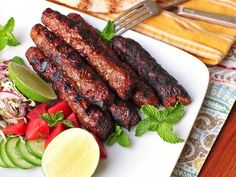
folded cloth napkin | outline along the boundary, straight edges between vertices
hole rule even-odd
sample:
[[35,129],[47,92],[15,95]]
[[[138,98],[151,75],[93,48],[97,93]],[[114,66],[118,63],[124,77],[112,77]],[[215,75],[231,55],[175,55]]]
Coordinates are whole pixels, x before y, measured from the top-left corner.
[[[215,65],[219,63],[227,54],[229,50],[235,41],[236,33],[236,29],[229,28],[209,23],[196,20],[193,20],[178,16],[173,13],[167,11],[163,11],[160,15],[153,17],[138,25],[134,29],[134,30],[169,44],[175,46],[192,54],[197,56],[201,60],[205,63],[211,65]],[[182,6],[205,11],[234,16],[236,17],[236,0],[191,0],[181,5]],[[90,13],[95,16],[106,20],[110,20],[117,16],[117,14]],[[78,10],[79,6],[76,7]]]

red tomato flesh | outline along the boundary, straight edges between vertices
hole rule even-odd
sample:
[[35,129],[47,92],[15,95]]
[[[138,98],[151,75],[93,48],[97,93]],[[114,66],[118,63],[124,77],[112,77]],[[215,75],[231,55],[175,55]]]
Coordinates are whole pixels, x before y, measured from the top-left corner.
[[26,139],[29,140],[34,140],[38,139],[43,138],[43,139],[48,137],[49,135],[49,128],[48,124],[42,119],[40,118],[37,118],[30,120],[28,123],[26,131]]
[[66,119],[71,121],[75,127],[80,127],[80,123],[79,125],[78,119],[76,113],[72,112]]
[[2,129],[3,133],[7,134],[20,135],[25,135],[27,125],[26,124],[24,121],[20,121],[19,123],[12,125],[10,125]]
[[58,123],[55,128],[53,128],[51,133],[48,137],[45,143],[45,147],[47,147],[50,142],[58,135],[65,130],[65,126],[61,123]]
[[33,119],[40,118],[40,115],[44,113],[48,113],[47,112],[48,103],[46,102],[47,103],[42,103],[38,105],[29,112],[26,116],[27,118],[31,120]]
[[70,108],[67,104],[66,101],[61,101],[63,102],[59,102],[49,108],[48,109],[48,113],[52,114],[56,114],[58,111],[62,111],[64,115],[64,117],[68,117],[72,112]]

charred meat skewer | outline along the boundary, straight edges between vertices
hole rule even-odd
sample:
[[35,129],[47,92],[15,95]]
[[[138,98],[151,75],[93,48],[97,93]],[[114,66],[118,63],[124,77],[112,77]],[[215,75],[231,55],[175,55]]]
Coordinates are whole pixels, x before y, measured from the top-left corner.
[[123,67],[117,55],[109,45],[99,37],[95,31],[90,29],[91,28],[81,23],[79,23],[72,19],[58,12],[48,8],[43,13],[41,19],[44,25],[50,29],[67,42],[84,57],[87,61],[97,72],[110,86],[117,94],[120,98],[124,100],[128,100],[132,96],[132,92],[136,85],[137,78],[136,78]]
[[[31,36],[36,45],[48,58],[50,63],[56,65],[56,67],[62,71],[66,77],[75,82],[81,95],[85,98],[92,98],[87,100],[91,103],[96,103],[100,106],[104,108],[104,106],[93,101],[93,98],[97,98],[102,100],[103,92],[98,92],[100,89],[96,90],[96,85],[98,89],[101,86],[98,84],[103,84],[101,88],[106,89],[105,84],[96,73],[83,62],[78,54],[66,43],[62,40],[54,33],[50,31],[42,25],[38,24],[32,28],[31,32]],[[107,108],[111,113],[114,119],[122,126],[128,129],[134,124],[137,124],[141,119],[136,109],[129,103],[125,103],[121,100],[114,102],[114,96],[108,88],[105,92],[107,96],[112,96],[112,102],[110,98],[109,104]],[[99,97],[95,94],[102,95]],[[89,84],[95,80],[93,84]],[[84,89],[85,91],[80,92]],[[88,88],[85,86],[88,85]],[[87,96],[89,93],[89,97]]]
[[81,59],[80,55],[65,42],[52,32],[40,24],[36,24],[31,31],[31,37],[35,43],[38,48],[43,51],[44,54],[53,61],[52,62],[56,64],[58,68],[64,72],[66,76],[74,80],[82,96],[92,103],[97,105],[104,109],[105,109],[113,103],[114,96],[109,89],[102,80],[93,69],[89,66]]
[[[132,97],[132,99],[137,106],[141,107],[142,105],[149,104],[159,107],[159,101],[153,90],[147,85],[143,82],[142,81],[138,81],[137,84],[135,91]],[[73,13],[69,13],[71,14],[66,15],[70,18],[74,20],[79,24],[81,23],[89,29],[95,33],[97,32],[95,28],[84,20],[79,14]],[[124,67],[130,73],[134,74],[137,79],[136,71],[135,71],[128,65],[122,61],[122,67]]]
[[95,135],[102,140],[106,140],[109,136],[114,130],[114,123],[109,113],[103,111],[97,106],[91,104],[81,96],[79,92],[75,83],[68,79],[64,76],[63,72],[56,67],[51,64],[46,56],[37,48],[31,47],[26,51],[26,56],[29,62],[37,73],[41,76],[46,80],[51,83],[54,89],[57,93],[60,99],[67,101],[67,102],[70,107],[77,115],[80,122],[84,127]]
[[132,68],[136,70],[142,80],[146,81],[156,92],[162,103],[165,107],[174,106],[177,101],[178,100],[185,105],[190,103],[191,101],[190,97],[185,89],[180,85],[176,79],[172,76],[164,69],[156,61],[140,44],[135,41],[131,39],[125,38],[121,36],[116,36],[113,41],[112,45],[114,50],[125,62],[129,63]]

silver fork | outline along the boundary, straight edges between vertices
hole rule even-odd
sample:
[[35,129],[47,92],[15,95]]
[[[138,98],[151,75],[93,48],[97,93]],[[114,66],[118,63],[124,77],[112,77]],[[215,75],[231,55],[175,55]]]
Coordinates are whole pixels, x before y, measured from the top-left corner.
[[[183,3],[184,2],[188,0],[172,0],[166,3],[162,3],[158,4],[157,2],[150,0],[146,0],[140,3],[127,10],[122,14],[113,20],[113,21],[115,25],[115,32],[118,36],[124,33],[138,24],[149,18],[158,14],[164,9],[168,9],[176,6]],[[220,25],[224,25],[230,27],[236,28],[236,17],[229,16],[212,13],[204,12],[191,9],[184,8],[178,8],[183,10],[175,10],[175,12],[179,15],[191,18],[210,22],[215,23]]]
[[176,6],[188,0],[173,0],[166,3],[160,4],[159,4],[154,1],[150,0],[146,0],[140,3],[139,3],[127,10],[122,14],[113,20],[113,21],[115,25],[115,32],[117,35],[121,35],[122,34],[133,27],[147,19],[160,13],[162,9],[174,6]]

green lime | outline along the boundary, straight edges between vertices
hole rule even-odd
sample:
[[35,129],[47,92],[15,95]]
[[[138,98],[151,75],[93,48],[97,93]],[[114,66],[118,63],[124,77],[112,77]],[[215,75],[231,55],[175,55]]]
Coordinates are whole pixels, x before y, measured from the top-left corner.
[[14,62],[9,62],[8,67],[9,74],[10,78],[15,84],[18,89],[22,94],[28,98],[38,102],[45,102],[56,99],[57,97],[51,86],[42,79],[33,71],[28,68],[24,65],[21,65]]

